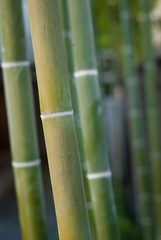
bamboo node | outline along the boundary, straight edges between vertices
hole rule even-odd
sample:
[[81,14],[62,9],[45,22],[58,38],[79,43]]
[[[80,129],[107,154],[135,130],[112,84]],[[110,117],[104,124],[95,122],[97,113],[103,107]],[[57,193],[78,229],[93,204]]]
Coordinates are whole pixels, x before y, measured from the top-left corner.
[[96,69],[89,69],[85,70],[82,70],[74,72],[74,77],[77,78],[87,76],[94,76],[98,75],[98,70]]
[[1,67],[5,69],[7,68],[22,67],[26,67],[30,65],[30,62],[28,61],[16,61],[14,62],[3,62],[1,63]]
[[12,163],[12,167],[17,168],[21,168],[32,167],[40,165],[41,163],[40,159],[36,159],[36,160],[25,162],[20,162],[12,161],[11,165]]
[[69,110],[69,111],[58,112],[50,113],[46,113],[41,115],[42,122],[45,118],[46,119],[58,117],[68,116],[73,115],[73,110]]
[[106,171],[106,172],[92,173],[90,173],[86,175],[89,180],[97,179],[102,178],[108,178],[112,176],[112,172],[110,171]]

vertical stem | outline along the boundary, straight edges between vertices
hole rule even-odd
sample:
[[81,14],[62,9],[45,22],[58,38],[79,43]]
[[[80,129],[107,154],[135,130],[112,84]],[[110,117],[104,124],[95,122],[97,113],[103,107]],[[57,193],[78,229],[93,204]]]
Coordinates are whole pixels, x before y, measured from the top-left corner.
[[39,94],[42,118],[49,163],[52,184],[55,202],[56,212],[59,231],[60,240],[74,240],[91,239],[90,231],[87,212],[81,172],[76,137],[73,114],[68,83],[68,75],[66,67],[65,57],[59,14],[58,4],[57,0],[28,0],[28,4],[31,28],[34,51],[36,66],[38,80]]
[[44,213],[44,206],[42,184],[39,153],[36,128],[32,88],[30,68],[29,67],[29,63],[26,58],[26,52],[24,28],[22,12],[22,4],[21,0],[0,0],[0,24],[2,48],[2,57],[3,61],[2,63],[7,110],[9,127],[12,158],[12,165],[14,170],[14,174],[18,203],[22,235],[24,240],[43,240],[47,239],[47,234]]
[[71,25],[74,47],[75,73],[74,73],[78,95],[78,99],[80,108],[80,113],[85,151],[87,158],[87,170],[88,172],[87,177],[89,180],[90,187],[94,210],[94,213],[98,238],[102,240],[107,239],[119,239],[117,225],[116,214],[111,179],[111,173],[106,153],[103,134],[102,117],[102,111],[100,97],[100,90],[98,82],[98,74],[96,61],[95,50],[93,35],[93,30],[92,28],[90,2],[87,0],[69,0],[69,7],[71,18]]
[[88,212],[90,224],[92,235],[92,240],[96,239],[96,235],[95,224],[93,213],[93,208],[91,200],[91,196],[88,181],[86,177],[87,172],[86,167],[86,163],[85,154],[82,135],[82,131],[80,119],[79,107],[78,100],[75,83],[75,79],[73,75],[74,69],[73,55],[72,48],[72,38],[70,28],[69,10],[68,7],[67,0],[59,0],[60,11],[61,15],[61,20],[63,32],[64,41],[66,54],[68,68],[69,76],[69,81],[71,93],[72,106],[73,106],[75,122],[79,150],[82,169],[83,176],[83,180],[85,188],[86,197]]
[[151,205],[152,205],[151,199],[152,191],[150,182],[151,178],[150,165],[146,149],[145,134],[144,130],[143,113],[141,107],[141,97],[139,93],[139,84],[138,80],[134,66],[134,57],[132,39],[131,33],[130,16],[128,8],[128,4],[127,0],[120,0],[120,15],[122,31],[123,49],[123,54],[125,79],[125,83],[127,90],[129,109],[129,117],[131,130],[132,144],[135,163],[135,173],[139,184],[138,188],[139,192],[139,197],[141,213],[141,223],[142,229],[143,239],[147,240],[153,239],[153,222],[152,215],[153,217],[152,209]]
[[160,124],[159,112],[157,99],[156,86],[156,70],[154,58],[154,54],[152,45],[151,24],[150,14],[151,4],[151,0],[145,0],[147,1],[141,0],[141,9],[142,19],[141,23],[142,37],[142,43],[144,66],[145,85],[145,89],[146,107],[147,105],[146,112],[147,122],[149,142],[149,152],[152,168],[153,179],[154,187],[153,185],[154,193],[153,200],[155,205],[156,225],[156,239],[160,239],[161,237],[161,180],[161,176],[160,172],[161,166],[161,150],[159,130]]

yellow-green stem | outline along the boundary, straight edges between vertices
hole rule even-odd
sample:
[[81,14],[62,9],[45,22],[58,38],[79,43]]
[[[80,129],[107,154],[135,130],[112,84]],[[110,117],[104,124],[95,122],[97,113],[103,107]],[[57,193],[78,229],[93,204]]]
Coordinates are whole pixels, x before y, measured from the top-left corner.
[[63,41],[57,0],[28,0],[28,5],[31,29],[34,51],[38,81],[40,104],[44,131],[49,163],[50,172],[55,204],[58,225],[60,240],[87,240],[91,239],[91,236],[87,211],[80,165],[74,121],[68,82],[68,75],[63,44]]

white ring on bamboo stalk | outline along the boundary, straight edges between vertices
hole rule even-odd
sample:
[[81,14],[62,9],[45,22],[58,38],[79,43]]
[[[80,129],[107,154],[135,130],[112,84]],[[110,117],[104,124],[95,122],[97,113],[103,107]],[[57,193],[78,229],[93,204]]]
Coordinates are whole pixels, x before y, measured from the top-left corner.
[[17,162],[13,161],[12,163],[12,167],[17,168],[21,168],[32,167],[40,165],[41,162],[40,159],[37,159],[33,161],[23,162]]
[[74,77],[77,78],[87,76],[94,76],[98,75],[98,70],[96,69],[89,69],[87,70],[83,70],[77,71],[74,73]]
[[89,180],[97,179],[102,178],[108,178],[112,176],[112,172],[110,171],[106,171],[106,172],[92,173],[90,173],[86,175]]
[[50,113],[42,114],[41,117],[42,120],[52,118],[60,117],[73,115],[73,110],[68,111],[58,112]]
[[21,67],[25,67],[30,65],[30,62],[28,61],[18,61],[14,62],[2,62],[1,65],[2,68],[6,68]]
[[122,10],[120,15],[122,19],[128,20],[130,17],[129,18],[129,14],[128,10]]

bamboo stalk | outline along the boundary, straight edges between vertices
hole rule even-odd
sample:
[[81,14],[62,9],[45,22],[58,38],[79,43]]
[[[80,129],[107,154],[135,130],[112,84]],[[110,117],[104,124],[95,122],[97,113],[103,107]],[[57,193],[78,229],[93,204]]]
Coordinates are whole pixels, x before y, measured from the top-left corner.
[[141,0],[141,21],[142,41],[143,59],[144,63],[143,65],[144,69],[145,85],[146,111],[147,125],[148,129],[149,145],[149,153],[152,166],[153,181],[154,187],[153,185],[154,193],[153,200],[155,205],[156,225],[156,239],[160,239],[161,235],[161,196],[161,177],[160,173],[161,165],[161,150],[159,130],[160,124],[159,112],[157,99],[156,80],[156,68],[154,59],[154,55],[152,43],[151,24],[150,14],[151,6],[152,2],[149,0],[145,0],[147,1]]
[[94,213],[98,238],[102,240],[107,239],[119,239],[117,225],[116,215],[111,178],[111,174],[105,148],[104,142],[102,120],[102,112],[100,98],[100,90],[98,82],[98,74],[96,60],[91,17],[90,2],[86,0],[79,0],[75,1],[69,0],[69,9],[71,17],[71,26],[74,45],[75,73],[74,73],[78,95],[78,99],[80,108],[80,113],[82,128],[83,138],[85,149],[85,153],[87,157],[87,170],[88,172],[87,177],[89,182],[94,210]]
[[10,138],[12,157],[12,163],[14,174],[20,219],[22,238],[25,240],[47,239],[47,234],[44,210],[44,205],[40,163],[35,117],[30,69],[29,64],[26,58],[26,52],[24,28],[22,12],[22,4],[21,0],[0,0],[0,21],[1,39],[2,49],[1,47],[3,63],[2,64],[5,92]]
[[34,0],[36,1],[28,0],[28,4],[31,28],[34,51],[38,80],[39,94],[42,118],[46,144],[48,155],[52,186],[54,195],[59,234],[61,240],[74,240],[91,239],[90,231],[87,212],[81,172],[80,167],[79,157],[75,130],[73,114],[68,83],[68,75],[66,67],[65,57],[59,14],[58,4],[57,0]]
[[74,69],[74,65],[72,47],[72,38],[70,28],[69,10],[68,7],[67,0],[59,0],[60,11],[62,27],[64,40],[67,62],[69,75],[69,81],[71,93],[72,107],[73,105],[75,123],[77,136],[79,150],[82,169],[83,179],[84,184],[85,188],[86,199],[88,211],[90,225],[91,229],[92,237],[93,240],[96,239],[96,230],[94,218],[93,213],[93,206],[91,200],[91,195],[88,181],[86,177],[87,172],[86,165],[86,160],[84,148],[82,135],[82,131],[80,119],[79,107],[76,89],[75,83],[75,79],[73,75]]
[[127,0],[120,0],[120,16],[122,32],[123,48],[123,61],[124,67],[125,83],[127,91],[128,98],[129,116],[131,131],[133,155],[135,162],[135,174],[137,178],[139,184],[138,188],[139,190],[139,198],[141,213],[141,222],[143,239],[149,240],[153,239],[154,229],[153,223],[154,219],[153,220],[152,200],[151,202],[152,191],[150,182],[151,178],[150,164],[149,161],[146,148],[145,134],[144,130],[143,113],[141,107],[141,97],[139,91],[139,84],[138,79],[134,65],[134,53],[132,39],[131,30],[130,17]]

